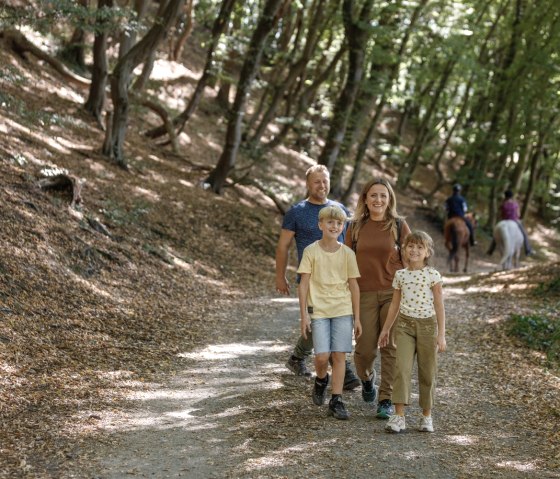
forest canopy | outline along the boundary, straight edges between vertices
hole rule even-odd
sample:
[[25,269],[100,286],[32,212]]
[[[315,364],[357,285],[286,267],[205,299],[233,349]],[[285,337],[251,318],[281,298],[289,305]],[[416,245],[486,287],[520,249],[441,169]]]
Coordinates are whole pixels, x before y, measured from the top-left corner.
[[[560,209],[558,117],[559,94],[558,49],[560,42],[560,6],[556,0],[535,3],[527,0],[424,0],[402,1],[348,0],[246,0],[174,0],[122,2],[99,0],[19,2],[6,2],[0,11],[1,33],[5,45],[21,55],[35,54],[66,74],[69,81],[88,89],[84,107],[106,132],[100,149],[109,160],[128,169],[126,138],[128,119],[137,104],[153,111],[160,123],[144,132],[145,139],[183,155],[176,142],[200,104],[206,88],[215,88],[215,100],[228,122],[220,158],[204,180],[208,188],[219,194],[228,181],[251,181],[252,167],[274,161],[271,151],[280,144],[300,151],[330,168],[334,195],[346,201],[355,189],[365,164],[376,164],[388,173],[400,189],[419,186],[415,176],[421,168],[432,172],[427,199],[458,181],[488,226],[496,222],[498,205],[504,190],[510,188],[521,201],[523,219],[529,214],[547,222],[557,223]],[[194,50],[204,53],[205,63],[193,93],[184,99],[184,109],[169,106],[159,101],[164,85],[150,79],[155,60],[163,58],[180,63]],[[29,39],[35,30],[52,39],[48,45],[35,46]],[[16,82],[17,74],[4,67],[0,82]],[[10,106],[10,96],[2,93],[2,104]]]

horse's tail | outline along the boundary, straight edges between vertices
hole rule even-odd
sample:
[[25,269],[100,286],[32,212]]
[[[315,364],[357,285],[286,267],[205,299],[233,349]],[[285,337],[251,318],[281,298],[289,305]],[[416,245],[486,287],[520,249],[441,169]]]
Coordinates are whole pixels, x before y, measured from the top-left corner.
[[497,225],[497,229],[495,237],[497,246],[502,253],[500,261],[500,265],[502,266],[502,269],[509,269],[511,266],[511,261],[514,254],[514,245],[513,238],[511,238],[507,231],[508,224],[503,222]]

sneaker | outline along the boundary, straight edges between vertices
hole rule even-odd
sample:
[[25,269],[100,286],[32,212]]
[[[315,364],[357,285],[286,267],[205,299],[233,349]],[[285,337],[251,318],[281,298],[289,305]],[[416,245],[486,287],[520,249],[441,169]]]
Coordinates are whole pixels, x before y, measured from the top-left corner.
[[343,420],[347,420],[350,416],[345,406],[340,397],[337,397],[330,400],[329,404],[329,408],[328,412],[330,416],[332,416],[337,419]]
[[426,416],[422,416],[420,421],[419,428],[418,430],[422,432],[434,432],[432,417],[431,416],[427,417]]
[[291,371],[297,376],[303,376],[309,379],[312,375],[308,369],[305,360],[296,357],[292,355],[288,360],[285,365]]
[[404,431],[406,428],[405,417],[397,415],[391,415],[385,427],[386,432],[391,432],[398,433]]
[[346,367],[344,381],[343,386],[343,390],[353,390],[360,386],[361,382],[359,378],[355,374],[352,369],[350,362],[346,360]]
[[319,382],[317,378],[315,380],[313,389],[312,394],[313,403],[320,406],[324,404],[326,398],[329,375],[327,374],[325,382]]
[[375,377],[375,373],[371,379],[365,381],[361,381],[362,385],[362,397],[365,402],[370,403],[374,402],[376,397],[376,391],[374,383]]
[[392,402],[388,399],[384,399],[379,402],[377,408],[376,417],[380,419],[387,419],[391,416],[394,415],[394,408]]

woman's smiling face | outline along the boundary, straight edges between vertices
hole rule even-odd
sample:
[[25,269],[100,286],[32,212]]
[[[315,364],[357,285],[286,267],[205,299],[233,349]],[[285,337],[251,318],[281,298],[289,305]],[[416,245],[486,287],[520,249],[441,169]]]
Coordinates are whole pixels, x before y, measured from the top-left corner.
[[366,195],[365,202],[369,212],[371,219],[378,220],[383,220],[390,200],[390,194],[388,188],[382,184],[374,184],[368,191]]

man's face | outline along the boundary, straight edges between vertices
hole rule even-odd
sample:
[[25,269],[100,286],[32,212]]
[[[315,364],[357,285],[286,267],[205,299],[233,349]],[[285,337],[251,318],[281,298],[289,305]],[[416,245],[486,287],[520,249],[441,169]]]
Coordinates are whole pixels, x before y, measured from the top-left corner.
[[309,194],[309,199],[317,203],[321,204],[326,202],[330,189],[330,179],[328,174],[323,172],[314,172],[309,175],[307,179],[307,187]]

